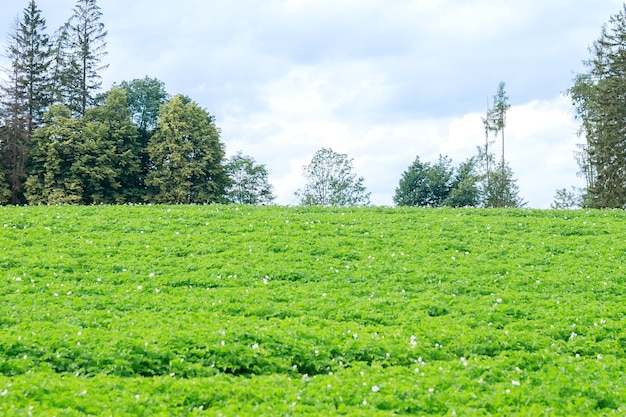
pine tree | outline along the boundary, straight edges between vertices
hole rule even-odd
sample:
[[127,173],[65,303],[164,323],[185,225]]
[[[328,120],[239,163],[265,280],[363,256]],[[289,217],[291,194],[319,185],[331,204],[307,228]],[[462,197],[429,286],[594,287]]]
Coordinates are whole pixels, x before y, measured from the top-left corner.
[[580,135],[585,139],[576,158],[587,183],[583,205],[600,208],[611,207],[623,207],[626,203],[626,57],[626,4],[621,11],[610,18],[607,26],[603,27],[600,37],[590,49],[592,57],[585,62],[588,71],[576,76],[573,87],[569,91],[577,113],[577,117],[581,122]]
[[11,63],[7,76],[7,81],[2,87],[1,115],[3,120],[2,139],[2,165],[10,184],[11,193],[10,202],[14,204],[24,203],[23,186],[26,176],[25,164],[27,160],[30,143],[34,130],[42,124],[44,114],[51,102],[51,81],[49,71],[51,51],[49,41],[49,37],[46,33],[46,23],[34,0],[31,0],[24,10],[22,19],[16,21],[14,33],[10,37],[7,53]]
[[101,87],[101,72],[109,66],[101,63],[106,54],[106,32],[104,24],[100,21],[102,14],[96,0],[78,0],[71,18],[57,33],[56,40],[54,68],[57,102],[68,106],[74,115],[83,116],[88,108],[96,104],[97,94]]

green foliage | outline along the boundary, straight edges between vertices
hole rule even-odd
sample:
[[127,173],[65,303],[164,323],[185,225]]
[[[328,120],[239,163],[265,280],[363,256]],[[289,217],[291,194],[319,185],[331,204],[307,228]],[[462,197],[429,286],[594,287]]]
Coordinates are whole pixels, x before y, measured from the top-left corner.
[[26,184],[26,193],[30,204],[89,204],[133,202],[137,194],[140,163],[135,151],[137,132],[135,127],[130,121],[125,92],[119,89],[114,89],[107,95],[106,104],[89,109],[84,117],[74,118],[66,106],[53,106],[47,116],[44,127],[36,131],[31,159],[31,172]]
[[623,415],[626,405],[626,336],[623,329],[626,214],[622,211],[569,211],[384,208],[255,207],[214,205],[210,206],[176,206],[2,207],[0,232],[0,415],[123,415],[394,415]]
[[448,206],[456,207],[471,206],[477,206],[479,202],[479,191],[478,184],[479,178],[475,173],[475,161],[471,159],[453,169],[451,159],[440,155],[439,160],[436,164],[424,163],[417,157],[410,167],[403,174],[393,198],[394,203],[400,206],[427,206],[431,207]]
[[224,188],[228,180],[222,164],[224,156],[224,146],[219,137],[219,131],[214,122],[214,117],[187,97],[178,95],[172,98],[162,106],[159,112],[158,131],[149,141],[147,149],[152,169],[147,175],[145,183],[154,190],[154,201],[158,203],[212,203],[222,201],[224,193]]
[[64,104],[77,116],[83,116],[88,108],[97,104],[97,93],[101,86],[101,71],[109,67],[101,63],[106,54],[106,38],[107,32],[104,25],[101,21],[102,13],[96,0],[77,0],[73,14],[65,25],[59,30],[56,42],[55,73],[55,77],[57,102]]
[[[46,24],[35,2],[31,0],[23,12],[22,18],[16,21],[15,30],[10,36],[6,54],[10,62],[10,67],[6,69],[6,80],[1,84],[0,109],[0,116],[2,127],[0,131],[0,142],[2,146],[0,156],[0,165],[9,183],[10,201],[13,205],[24,203],[23,187],[26,177],[25,165],[27,160],[31,137],[35,128],[41,125],[44,112],[50,104],[50,94],[51,84],[48,70],[51,51],[48,37],[45,33]],[[5,199],[1,198],[3,204]]]
[[268,181],[268,172],[264,165],[258,165],[252,157],[244,155],[240,152],[238,152],[230,158],[226,164],[225,171],[230,181],[229,185],[226,189],[226,199],[230,202],[238,204],[247,204],[251,205],[270,204],[275,198],[273,192],[273,188]]
[[485,207],[496,208],[522,208],[526,203],[519,195],[519,188],[516,183],[513,173],[508,163],[501,161],[496,168],[488,173],[484,183],[483,196],[483,203]]
[[61,105],[53,105],[46,114],[43,128],[37,130],[33,139],[33,148],[30,155],[30,173],[25,185],[25,194],[30,204],[75,204],[82,202],[83,189],[78,178],[70,168],[80,155],[81,151],[79,135],[83,125],[83,121],[72,117],[69,109]]
[[582,207],[582,198],[579,191],[573,186],[571,192],[565,188],[559,189],[557,190],[553,201],[550,207],[553,209],[574,209]]
[[303,176],[306,181],[305,186],[294,193],[299,200],[301,205],[330,206],[357,206],[369,204],[370,193],[366,191],[363,177],[358,177],[353,171],[352,159],[348,159],[347,154],[339,154],[328,148],[322,148],[315,153],[310,164],[303,167]]
[[608,25],[604,26],[600,37],[590,49],[592,57],[585,62],[588,71],[576,75],[573,86],[569,91],[581,124],[580,133],[584,140],[577,158],[581,171],[587,182],[587,189],[585,195],[585,205],[601,208],[606,207],[613,208],[622,207],[626,202],[626,144],[623,133],[626,126],[626,108],[623,103],[626,92],[626,61],[623,51],[626,46],[626,4],[620,12],[610,17]]
[[119,87],[127,92],[128,100],[128,105],[131,112],[131,117],[133,122],[141,132],[152,132],[158,127],[158,114],[160,106],[167,102],[168,96],[163,82],[154,78],[150,78],[146,76],[142,79],[135,79],[129,82],[125,81],[121,82]]

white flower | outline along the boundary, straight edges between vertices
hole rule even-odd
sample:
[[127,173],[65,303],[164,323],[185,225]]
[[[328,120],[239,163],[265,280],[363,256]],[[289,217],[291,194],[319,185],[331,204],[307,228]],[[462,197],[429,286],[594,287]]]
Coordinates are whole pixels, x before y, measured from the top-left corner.
[[519,386],[522,384],[519,381],[513,380],[511,382],[513,386]]
[[377,392],[380,390],[380,387],[376,385],[373,385],[371,388],[372,392],[376,393]]
[[502,303],[502,299],[501,298],[497,298],[499,299],[496,299],[497,304],[498,303]]
[[155,275],[155,273],[151,272],[149,275],[150,278],[153,278]]
[[577,335],[575,332],[571,332],[569,339],[571,340],[575,338]]
[[358,338],[358,334],[356,333],[354,333],[353,336],[354,339],[357,339]]
[[254,343],[252,346],[253,351],[254,350],[257,350],[259,347],[258,343]]
[[139,285],[138,287],[137,285],[137,290],[142,290],[143,289],[141,285]]

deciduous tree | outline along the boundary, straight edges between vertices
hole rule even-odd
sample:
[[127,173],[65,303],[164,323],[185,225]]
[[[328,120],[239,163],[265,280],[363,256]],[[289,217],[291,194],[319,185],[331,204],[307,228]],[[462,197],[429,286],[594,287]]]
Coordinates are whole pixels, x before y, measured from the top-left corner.
[[265,166],[257,163],[252,157],[244,155],[239,151],[228,160],[225,167],[226,173],[229,179],[229,184],[226,189],[226,197],[229,202],[240,204],[258,205],[259,204],[270,204],[275,198],[273,192],[273,188],[268,181],[268,172]]
[[299,200],[301,205],[337,206],[356,206],[369,204],[370,193],[366,191],[363,177],[358,177],[353,171],[352,159],[348,158],[346,154],[339,154],[328,148],[322,148],[315,153],[310,164],[303,167],[303,176],[306,181],[305,186],[294,193]]
[[219,129],[215,125],[214,117],[187,97],[179,95],[173,97],[160,108],[158,123],[159,128],[148,144],[151,169],[146,179],[146,185],[152,188],[154,201],[160,203],[210,203],[223,201],[224,189],[228,180],[223,166],[224,146],[220,139]]
[[44,126],[36,131],[30,166],[30,175],[26,183],[27,197],[31,204],[86,204],[138,202],[142,199],[138,189],[139,158],[135,154],[136,127],[131,123],[124,90],[114,89],[108,95],[104,104],[89,109],[84,117],[74,118],[67,106],[59,105],[52,106],[46,117]]

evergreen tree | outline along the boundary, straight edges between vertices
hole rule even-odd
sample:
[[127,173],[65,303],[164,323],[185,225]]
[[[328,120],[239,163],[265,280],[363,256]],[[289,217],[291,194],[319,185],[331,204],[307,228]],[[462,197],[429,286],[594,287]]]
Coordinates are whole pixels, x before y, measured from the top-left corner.
[[571,192],[565,188],[560,189],[556,190],[556,193],[553,201],[550,206],[551,209],[573,209],[580,208],[582,203],[582,199],[579,191],[573,186]]
[[488,174],[487,186],[483,189],[483,203],[485,207],[494,208],[521,208],[527,204],[519,195],[519,189],[511,169],[507,163],[500,161],[496,168]]
[[315,153],[310,164],[303,167],[303,175],[306,180],[305,188],[297,190],[295,194],[301,205],[340,206],[356,206],[369,204],[370,193],[366,191],[363,177],[359,177],[353,172],[352,159],[348,159],[347,154],[339,154],[328,148],[322,148]]
[[179,95],[172,98],[160,108],[158,122],[159,128],[148,144],[148,151],[151,169],[146,178],[146,185],[153,190],[153,202],[169,204],[211,203],[224,201],[224,189],[228,181],[223,165],[224,149],[219,130],[215,125],[214,117],[187,97]]
[[102,14],[96,0],[78,0],[69,21],[57,32],[54,67],[55,80],[57,90],[55,95],[58,103],[66,104],[72,111],[74,115],[80,116],[84,115],[87,109],[97,103],[97,93],[101,86],[101,72],[109,66],[101,63],[106,54],[106,31],[103,23],[100,21]]
[[608,25],[603,27],[600,37],[590,49],[592,56],[585,63],[587,71],[576,76],[573,87],[569,91],[577,113],[577,117],[581,122],[580,134],[585,140],[577,157],[581,171],[587,182],[587,188],[584,197],[584,205],[594,207],[623,207],[626,202],[626,56],[626,4],[621,11],[610,17]]
[[400,206],[424,206],[431,207],[448,206],[457,207],[476,206],[480,203],[478,183],[479,179],[475,172],[475,164],[474,159],[470,159],[455,168],[449,157],[440,155],[437,163],[433,164],[421,162],[419,156],[403,174],[393,198],[394,203]]
[[2,100],[0,114],[3,120],[3,128],[0,132],[2,145],[2,166],[10,184],[11,196],[9,201],[13,204],[24,203],[23,186],[26,176],[25,166],[30,146],[30,141],[34,130],[42,124],[44,114],[51,102],[51,82],[49,72],[51,51],[45,22],[34,0],[31,0],[23,12],[22,19],[16,21],[14,33],[10,37],[7,55],[12,63],[7,73],[7,81],[2,86]]
[[456,168],[453,175],[449,194],[441,205],[453,207],[475,207],[479,206],[481,199],[479,183],[480,183],[480,177],[477,172],[477,164],[475,158],[470,158]]

